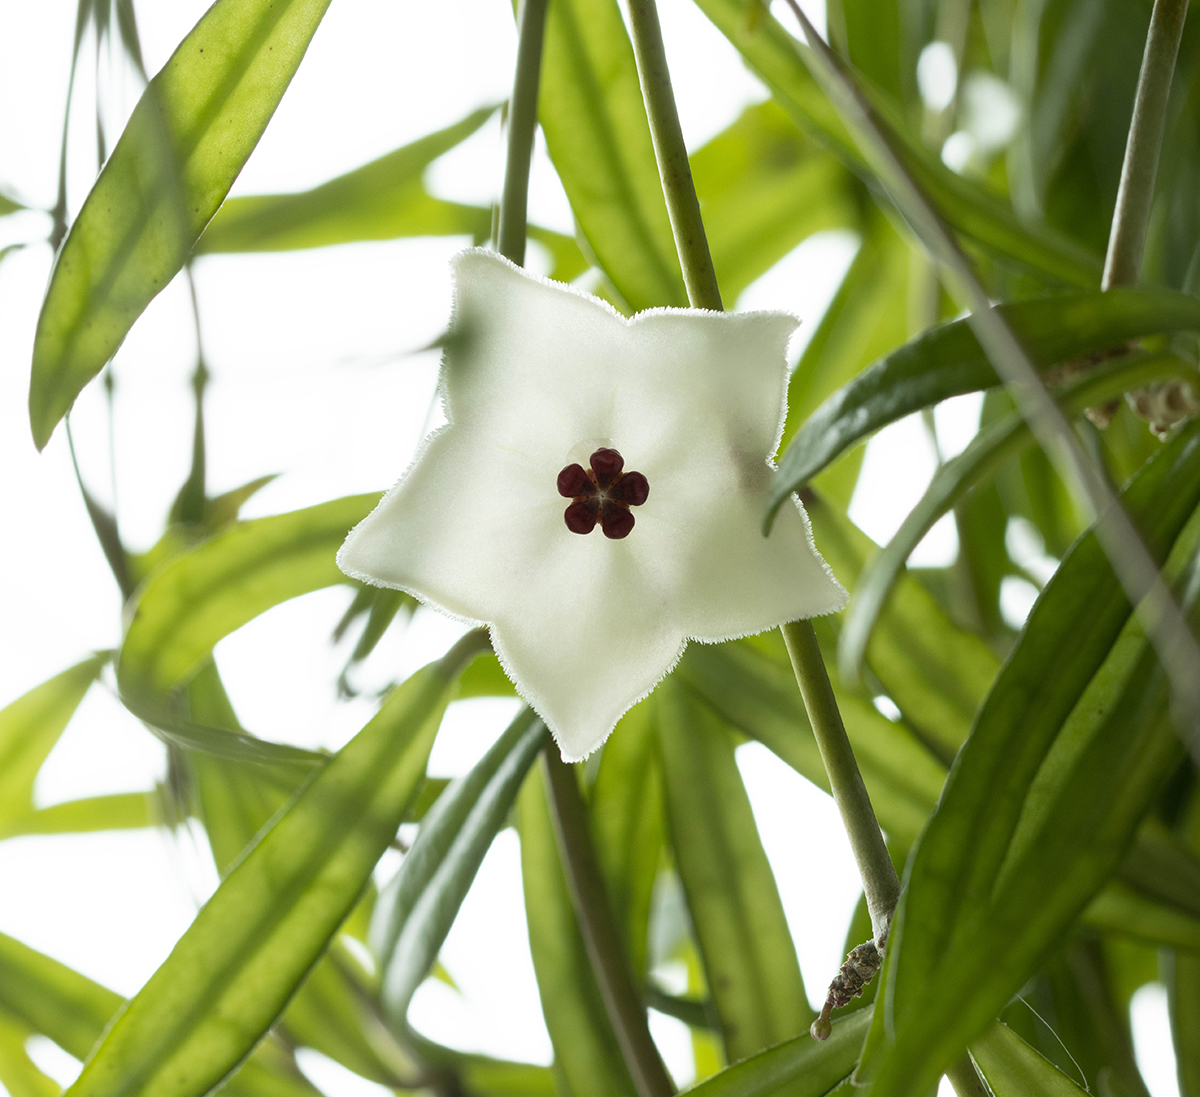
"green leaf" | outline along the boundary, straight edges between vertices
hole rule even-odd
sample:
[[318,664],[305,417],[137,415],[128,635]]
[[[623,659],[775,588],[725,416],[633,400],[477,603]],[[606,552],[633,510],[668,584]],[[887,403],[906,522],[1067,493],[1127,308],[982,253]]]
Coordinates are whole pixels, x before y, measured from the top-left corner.
[[[958,232],[996,256],[1011,258],[1056,281],[1088,287],[1099,282],[1100,260],[1069,239],[1043,227],[1037,233],[1025,228],[1010,209],[978,184],[954,174],[932,152],[908,136],[896,108],[877,92],[867,92],[883,119],[889,141],[943,218]],[[870,171],[835,108],[800,59],[808,48],[798,43],[760,3],[746,4],[744,0],[696,0],[697,5],[733,44],[799,126],[811,138],[825,145],[855,173],[870,181]]]
[[8,195],[0,191],[0,216],[4,216],[28,207]]
[[[939,518],[950,510],[969,489],[1019,451],[1033,443],[1032,433],[1023,417],[1015,411],[982,429],[964,451],[941,466],[919,502],[905,519],[889,544],[874,558],[860,576],[844,618],[839,645],[839,664],[843,678],[856,679],[872,629],[908,556]],[[1101,364],[1055,395],[1061,408],[1072,419],[1089,407],[1101,406],[1133,389],[1174,376],[1184,380],[1196,373],[1194,367],[1171,354],[1146,355],[1141,354]]]
[[58,254],[37,327],[29,407],[34,440],[40,450],[77,395],[114,354],[141,312],[178,272],[257,143],[305,53],[330,0],[217,0],[147,87]]
[[1103,889],[1082,913],[1082,921],[1096,929],[1119,933],[1156,945],[1200,952],[1200,917],[1176,904],[1149,896],[1121,881],[1115,881]]
[[26,1051],[26,1041],[33,1033],[27,1026],[0,1011],[0,1083],[10,1097],[58,1097],[62,1087],[42,1072],[34,1063]]
[[774,880],[756,828],[751,807],[736,764],[732,742],[718,718],[671,677],[659,686],[655,699],[671,841],[729,1059],[734,1061],[804,1032],[814,1015],[809,1009],[795,951]]
[[7,836],[38,834],[84,833],[111,830],[138,829],[154,825],[157,821],[152,807],[153,791],[110,794],[73,800],[33,811],[14,824]]
[[427,816],[398,873],[381,894],[373,915],[369,941],[382,973],[382,1000],[395,1024],[403,1025],[413,995],[429,972],[496,833],[503,827],[530,766],[548,738],[544,724],[527,706],[466,777],[450,786]]
[[[950,397],[999,385],[998,378],[964,319],[931,330],[882,359],[826,400],[805,423],[781,458],[773,483],[771,513],[789,496],[852,444],[906,415]],[[1166,290],[1115,289],[1107,292],[1060,295],[995,306],[1038,366],[1043,369],[1155,333],[1200,330],[1200,299]]]
[[832,1034],[827,1041],[818,1042],[806,1034],[761,1052],[733,1065],[687,1092],[695,1097],[772,1097],[777,1094],[785,1094],[789,1097],[825,1097],[853,1072],[872,1014],[872,1009],[868,1007],[833,1022]]
[[1181,1097],[1196,1097],[1200,1092],[1200,951],[1177,951],[1174,956],[1169,979],[1171,1023],[1178,1067]]
[[[929,1084],[962,1044],[977,1035],[1030,974],[1117,867],[1145,810],[1178,762],[1182,747],[1168,719],[1165,678],[1093,534],[1087,535],[1069,554],[1035,605],[1024,633],[993,689],[907,870],[907,884],[889,946],[893,1038],[880,1044],[881,1057],[869,1064],[878,1097]],[[1185,428],[1135,479],[1123,499],[1152,552],[1162,559],[1200,501],[1200,428]],[[1190,536],[1176,546],[1177,558],[1193,548]],[[1196,596],[1193,574],[1186,601]]]
[[749,107],[733,124],[695,152],[690,158],[694,185],[701,205],[707,237],[722,294],[732,303],[742,290],[814,232],[837,227],[855,227],[859,219],[856,181],[835,157],[803,136],[780,107],[770,100]]
[[198,1097],[213,1088],[250,1051],[275,1020],[356,903],[378,858],[387,848],[424,773],[425,762],[460,668],[479,648],[481,634],[471,633],[440,661],[421,670],[393,692],[374,719],[318,773],[221,884],[163,964],[116,1021],[70,1091],[72,1097],[152,1094],[156,1097]]
[[118,663],[118,681],[123,696],[158,698],[185,682],[201,667],[218,641],[269,608],[292,598],[345,580],[334,558],[348,531],[368,513],[378,500],[376,493],[347,497],[296,511],[237,524],[167,563],[143,586],[123,642]]
[[619,723],[603,747],[589,803],[593,842],[611,905],[636,977],[642,979],[646,975],[648,959],[647,943],[653,890],[662,857],[665,835],[662,786],[653,721],[653,705],[646,703],[634,707]]
[[556,0],[547,12],[539,98],[539,117],[550,154],[589,249],[628,307],[634,311],[655,306],[687,306],[687,300],[662,191],[632,49],[616,0]]
[[995,1097],[1078,1097],[1086,1092],[1044,1058],[1001,1022],[996,1022],[985,1035],[969,1045],[971,1056]]
[[[691,645],[674,674],[728,722],[759,741],[808,780],[829,792],[828,778],[780,636],[777,632],[725,645]],[[887,719],[869,702],[834,683],[835,696],[880,825],[887,834],[906,848],[912,844],[934,807],[945,779],[946,767],[905,726]]]
[[30,691],[0,711],[0,838],[27,832],[26,823],[34,812],[33,787],[37,774],[87,692],[109,660],[109,654],[105,653],[89,658]]
[[[10,937],[0,934],[0,1008],[30,1031],[46,1035],[71,1056],[85,1060],[124,1000],[116,993]],[[232,1097],[317,1097],[317,1091],[303,1079],[290,1055],[268,1037],[223,1089]]]
[[562,1073],[572,1097],[627,1097],[635,1090],[613,1032],[581,936],[560,858],[541,767],[528,774],[519,795],[519,824],[523,886],[531,952],[545,1019],[555,1053],[555,1067]]
[[470,113],[465,119],[309,190],[298,193],[238,197],[227,200],[213,218],[196,246],[197,253],[280,251],[319,247],[356,241],[385,240],[408,236],[467,234],[478,242],[487,239],[491,228],[491,210],[432,199],[421,182],[429,164],[473,134],[493,116],[497,107],[490,105]]

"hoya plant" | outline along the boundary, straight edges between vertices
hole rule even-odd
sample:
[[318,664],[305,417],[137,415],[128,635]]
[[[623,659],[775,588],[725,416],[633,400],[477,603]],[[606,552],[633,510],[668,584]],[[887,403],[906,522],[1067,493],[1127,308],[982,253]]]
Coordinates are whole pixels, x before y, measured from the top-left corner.
[[[455,237],[452,306],[440,321],[439,414],[410,464],[379,465],[376,491],[246,520],[238,514],[265,481],[213,490],[206,455],[239,453],[240,438],[205,433],[206,360],[194,372],[193,460],[156,544],[135,552],[114,509],[78,484],[121,602],[121,645],[89,656],[0,709],[0,837],[153,827],[202,829],[221,881],[158,969],[130,1000],[12,937],[0,935],[0,1081],[13,1097],[58,1093],[28,1051],[43,1036],[83,1062],[72,1097],[317,1097],[296,1056],[311,1048],[380,1087],[455,1097],[669,1097],[677,1088],[648,1022],[651,1008],[689,1026],[698,1097],[925,1097],[947,1084],[960,1096],[1148,1095],[1133,1049],[1129,1001],[1145,983],[1166,982],[1180,1095],[1200,1097],[1200,425],[1200,28],[1179,0],[827,0],[823,33],[793,0],[693,0],[765,90],[728,128],[688,154],[655,0],[520,0],[510,98],[306,191],[227,197],[303,62],[330,0],[216,0],[155,74],[146,69],[132,0],[79,0],[73,49],[103,41],[140,85],[123,127],[77,212],[67,202],[69,106],[48,240],[56,255],[32,336],[27,423],[38,451],[66,431],[81,392],[110,382],[113,357],[158,294],[214,254],[304,250],[398,237]],[[461,623],[461,640],[378,696],[363,727],[336,753],[269,739],[238,719],[213,653],[218,643],[275,606],[326,587],[345,592],[337,637],[357,635],[346,675],[420,608]],[[415,1003],[496,835],[512,826],[519,837],[521,889],[553,1066],[467,1053],[429,1039]],[[753,740],[834,799],[863,888],[839,970],[814,1010],[734,750]],[[168,754],[167,777],[156,790],[38,806],[33,782],[88,690],[105,686]],[[969,393],[983,394],[978,432],[945,460],[888,544],[877,544],[848,517],[868,438],[889,425]],[[853,232],[858,248],[796,363],[787,358],[795,315],[731,309],[743,290],[819,231]],[[464,697],[512,697],[517,715],[466,775],[449,783],[427,771],[449,705]],[[434,196],[426,172],[501,110],[506,153],[494,209]],[[539,129],[575,221],[573,235],[528,223],[530,163]],[[950,515],[958,556],[944,567],[906,566],[923,537]],[[1015,577],[1039,588],[1022,628],[1003,610],[1002,590]],[[1036,574],[1013,545],[1014,527],[1040,540],[1051,566]],[[663,985],[659,964],[673,957],[687,968],[686,990]],[[683,898],[664,947],[664,887]],[[533,239],[550,276],[524,266]],[[22,214],[16,196],[0,196],[0,217]],[[828,836],[792,833],[798,852]]]

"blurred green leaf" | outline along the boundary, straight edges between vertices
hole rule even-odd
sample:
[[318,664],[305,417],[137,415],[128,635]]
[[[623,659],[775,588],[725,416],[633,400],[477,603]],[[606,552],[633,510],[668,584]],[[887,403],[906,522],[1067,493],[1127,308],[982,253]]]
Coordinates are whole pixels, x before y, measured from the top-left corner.
[[1176,904],[1150,896],[1122,881],[1114,881],[1097,894],[1081,915],[1084,923],[1098,930],[1121,933],[1154,945],[1200,952],[1200,917]]
[[369,939],[381,972],[381,998],[395,1025],[403,1025],[413,994],[428,974],[496,833],[503,827],[530,766],[548,738],[544,723],[526,706],[466,777],[450,786],[427,815],[417,837],[395,877],[382,892],[374,912]]
[[[1099,282],[1100,259],[1067,238],[1044,228],[1036,232],[1024,227],[1009,208],[974,182],[954,174],[930,151],[908,136],[895,106],[873,89],[867,92],[882,117],[891,144],[939,212],[955,230],[993,254],[1019,262],[1055,281],[1087,287]],[[807,69],[800,55],[808,50],[787,32],[761,4],[737,0],[696,0],[697,5],[730,41],[806,134],[825,145],[855,173],[870,181],[871,173],[834,107]]]
[[282,251],[369,240],[387,240],[405,236],[470,234],[477,243],[487,239],[491,229],[491,210],[435,199],[428,194],[422,182],[424,173],[433,161],[472,135],[494,115],[497,107],[489,105],[471,113],[463,120],[316,187],[300,193],[236,197],[226,200],[208,225],[196,246],[196,253]]
[[[906,560],[929,530],[970,488],[1014,454],[1033,443],[1033,436],[1023,417],[1016,411],[982,429],[962,452],[938,468],[928,488],[885,548],[871,560],[859,577],[843,621],[839,646],[839,663],[843,677],[853,679],[858,673],[872,629]],[[1067,417],[1076,418],[1089,407],[1100,406],[1136,388],[1175,376],[1185,380],[1197,373],[1191,365],[1171,354],[1140,354],[1102,363],[1054,395]]]
[[29,1027],[0,1011],[0,1086],[3,1086],[9,1097],[57,1097],[63,1087],[43,1073],[34,1063],[26,1051],[26,1041],[33,1033]]
[[627,1097],[635,1090],[613,1032],[581,936],[560,857],[541,767],[530,772],[519,794],[519,825],[523,886],[530,945],[544,1016],[554,1049],[556,1070],[561,1071],[572,1097]]
[[152,807],[153,793],[148,791],[110,794],[72,800],[35,810],[16,823],[6,836],[41,834],[83,833],[110,830],[135,829],[152,826],[156,821]]
[[[992,684],[1001,663],[978,636],[955,624],[926,588],[909,574],[900,577],[891,599],[871,637],[867,652],[868,665],[890,699],[898,706],[907,722],[944,763],[948,765],[967,735],[978,708]],[[817,545],[836,575],[852,590],[865,562],[877,551],[877,546],[840,511],[821,496],[805,498]],[[818,635],[833,628],[827,621],[817,621]]]
[[1,191],[0,190],[0,216],[4,216],[28,207]]
[[178,272],[257,143],[305,53],[330,0],[217,0],[148,86],[59,251],[38,323],[30,395],[30,419],[35,442],[40,450],[78,394],[114,354],[141,312]]
[[776,103],[769,100],[749,107],[734,123],[695,152],[690,158],[694,184],[701,206],[707,237],[722,295],[732,304],[744,289],[813,232],[838,227],[853,227],[858,223],[857,182],[835,157],[806,138]]
[[345,580],[334,558],[348,531],[369,512],[378,500],[376,493],[342,498],[293,512],[239,523],[169,562],[149,579],[136,602],[118,660],[118,680],[123,696],[156,699],[185,682],[204,663],[216,642],[269,608],[291,598]]
[[789,1097],[827,1097],[853,1070],[873,1013],[869,1007],[834,1022],[831,1036],[824,1042],[815,1041],[807,1034],[784,1042],[734,1064],[687,1092],[696,1097],[772,1097],[777,1094],[785,1094]]
[[985,1035],[969,1045],[971,1056],[995,1097],[1078,1097],[1086,1092],[1039,1054],[1002,1023],[996,1022]]
[[603,747],[589,803],[594,846],[617,924],[621,931],[634,973],[640,980],[646,976],[648,960],[647,942],[653,890],[663,852],[665,833],[661,782],[651,704],[645,703],[636,706],[623,717]]
[[471,664],[464,673],[460,682],[459,696],[463,698],[482,696],[517,696],[511,681],[504,672],[496,656],[490,653],[486,653]]
[[[1165,678],[1093,534],[1074,547],[1035,605],[1021,640],[992,690],[908,868],[906,888],[888,950],[892,1032],[868,1074],[879,1097],[930,1083],[960,1045],[980,1032],[1116,869],[1147,806],[1178,763],[1182,748],[1168,717]],[[1183,430],[1137,477],[1123,498],[1152,552],[1162,559],[1200,501],[1200,428]],[[1194,539],[1176,545],[1174,565],[1184,565]],[[1190,604],[1198,591],[1193,572],[1185,601]]]
[[36,776],[87,692],[111,657],[107,652],[91,657],[28,692],[0,711],[0,838],[27,832],[25,826],[34,812],[33,787]]
[[1200,1092],[1200,951],[1180,951],[1174,954],[1169,980],[1171,1023],[1177,1062],[1181,1097],[1196,1097]]
[[[760,741],[787,764],[823,790],[829,791],[828,778],[779,633],[775,632],[743,641],[721,645],[690,645],[675,673],[719,714],[743,733]],[[936,803],[947,769],[903,724],[891,722],[869,702],[844,690],[834,681],[834,689],[845,726],[882,829],[906,848],[913,843]]]
[[471,633],[441,660],[424,668],[392,693],[377,715],[317,774],[227,876],[163,964],[116,1021],[70,1091],[73,1097],[146,1094],[156,1097],[196,1097],[209,1091],[249,1052],[276,1019],[359,897],[379,856],[387,848],[424,773],[425,762],[460,668],[479,649],[480,633]]
[[[824,402],[808,419],[780,459],[772,490],[772,513],[790,495],[854,442],[910,413],[956,395],[997,386],[998,378],[964,319],[927,332],[876,363]],[[1037,365],[1044,368],[1106,350],[1157,332],[1200,330],[1200,299],[1166,290],[1119,289],[1106,292],[1052,296],[996,306]]]
[[539,117],[549,152],[591,253],[631,311],[657,306],[687,306],[687,300],[662,191],[632,49],[616,0],[556,0],[547,11],[539,97]]
[[804,1032],[814,1015],[808,1006],[798,962],[773,876],[762,847],[729,736],[716,715],[670,677],[657,689],[654,700],[663,765],[669,833],[729,1059],[735,1061]]

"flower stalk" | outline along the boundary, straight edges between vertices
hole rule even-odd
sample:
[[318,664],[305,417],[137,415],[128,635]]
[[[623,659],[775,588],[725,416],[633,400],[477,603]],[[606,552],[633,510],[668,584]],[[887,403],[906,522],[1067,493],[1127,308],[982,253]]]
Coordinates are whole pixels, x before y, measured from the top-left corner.
[[[785,642],[829,779],[832,793],[848,833],[861,877],[871,917],[876,954],[881,955],[901,888],[844,727],[812,625],[807,619],[782,625]],[[658,166],[689,299],[694,308],[723,309],[693,182],[670,80],[655,0],[629,0],[631,35]],[[829,1034],[828,1012],[833,1005],[828,1005],[813,1029],[813,1035],[824,1040]],[[830,1002],[837,996],[831,987]]]
[[1102,289],[1135,284],[1139,276],[1152,205],[1171,85],[1189,0],[1155,0],[1142,62],[1103,272]]

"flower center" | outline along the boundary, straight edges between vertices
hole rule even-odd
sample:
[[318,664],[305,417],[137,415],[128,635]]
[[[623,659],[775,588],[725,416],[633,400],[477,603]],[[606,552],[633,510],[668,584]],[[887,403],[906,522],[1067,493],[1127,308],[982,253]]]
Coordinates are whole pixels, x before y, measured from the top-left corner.
[[605,536],[611,539],[622,539],[629,534],[636,522],[629,508],[644,504],[650,491],[646,476],[636,471],[624,472],[624,461],[617,449],[599,448],[590,455],[590,468],[585,469],[579,464],[570,464],[561,470],[557,478],[558,494],[573,500],[563,514],[568,530],[578,534],[588,534],[599,524]]

